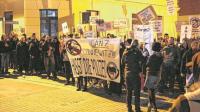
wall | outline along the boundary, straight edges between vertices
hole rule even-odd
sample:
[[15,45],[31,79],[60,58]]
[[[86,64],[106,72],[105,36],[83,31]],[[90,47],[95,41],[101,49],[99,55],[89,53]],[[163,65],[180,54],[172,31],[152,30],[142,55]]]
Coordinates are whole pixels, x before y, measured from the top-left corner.
[[42,9],[58,9],[58,29],[60,35],[62,32],[62,27],[61,25],[62,23],[67,21],[70,27],[71,26],[73,25],[73,16],[70,9],[71,9],[70,2],[69,0],[25,0],[24,10],[25,16],[25,29],[27,34],[30,35],[34,32],[36,33],[39,38],[40,32],[40,14],[39,10]]
[[[91,9],[100,11],[100,18],[102,18],[106,21],[113,21],[114,19],[123,18],[124,18],[122,7],[123,4],[126,4],[127,10],[127,17],[131,23],[132,19],[132,15],[133,13],[137,13],[146,7],[150,5],[152,5],[154,8],[158,16],[163,16],[164,25],[164,29],[163,33],[169,33],[170,36],[175,36],[176,38],[175,25],[175,21],[177,21],[177,14],[176,12],[174,16],[169,16],[167,10],[166,4],[166,0],[73,0],[73,11],[75,18],[75,25],[79,24],[81,19],[80,18],[80,12],[82,12],[86,10],[91,10]],[[175,0],[175,5],[177,11],[177,0]],[[129,30],[130,28],[131,30],[132,25],[131,24]]]
[[17,21],[20,23],[18,24],[14,24],[13,26],[13,30],[18,33],[20,33],[21,28],[24,28],[25,27],[24,20],[24,0],[1,0],[0,3],[0,7],[1,5],[0,10],[0,17],[3,17],[4,16],[4,12],[7,11],[13,11],[13,21]]
[[179,13],[179,15],[183,16],[188,15],[195,15],[200,14],[200,11],[198,7],[200,6],[200,0],[179,0],[178,4],[180,8]]

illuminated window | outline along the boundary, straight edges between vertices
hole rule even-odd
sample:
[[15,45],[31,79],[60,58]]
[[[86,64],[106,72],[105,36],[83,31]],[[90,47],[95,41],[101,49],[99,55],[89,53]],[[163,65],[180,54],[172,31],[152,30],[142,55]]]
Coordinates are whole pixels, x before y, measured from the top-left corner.
[[57,37],[58,27],[58,11],[55,9],[41,9],[40,12],[40,28],[41,36],[46,35],[52,36],[53,37]]

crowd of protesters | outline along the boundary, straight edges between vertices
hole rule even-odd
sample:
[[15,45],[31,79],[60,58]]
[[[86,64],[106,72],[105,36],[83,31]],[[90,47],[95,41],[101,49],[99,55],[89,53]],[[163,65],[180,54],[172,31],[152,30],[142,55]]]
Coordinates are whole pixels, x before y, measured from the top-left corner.
[[[178,82],[179,90],[184,93],[185,91],[185,87],[189,86],[195,82],[198,82],[200,69],[199,66],[195,68],[193,67],[189,67],[188,64],[192,62],[193,56],[199,52],[200,46],[199,39],[197,38],[187,39],[186,37],[180,44],[179,40],[175,40],[175,38],[171,37],[166,33],[163,38],[158,38],[152,45],[152,49],[153,53],[149,53],[149,52],[145,47],[146,43],[141,43],[136,40],[128,39],[121,43],[120,53],[121,63],[121,83],[110,82],[106,81],[104,87],[108,88],[108,94],[115,93],[121,95],[123,86],[126,87],[127,99],[127,104],[128,112],[132,112],[132,91],[134,91],[135,99],[135,112],[141,112],[140,107],[140,92],[146,90],[149,95],[149,99],[148,112],[157,111],[156,100],[155,93],[161,94],[167,91],[170,97],[174,95],[174,90],[175,82]],[[1,75],[5,76],[9,74],[9,69],[13,69],[15,74],[24,75],[35,75],[39,76],[42,74],[46,74],[46,78],[49,79],[57,80],[57,76],[61,74],[65,74],[66,80],[66,85],[75,83],[75,79],[73,76],[69,59],[65,46],[64,41],[64,37],[71,38],[78,38],[78,35],[73,36],[73,35],[64,36],[61,40],[56,37],[51,37],[46,35],[42,37],[38,40],[37,36],[34,32],[30,38],[25,35],[20,36],[20,41],[17,34],[12,33],[8,35],[2,35],[0,43],[0,60],[1,58],[0,69]],[[77,84],[77,91],[81,90],[86,91],[87,89],[87,83],[91,80],[87,77],[78,77]],[[106,38],[115,38],[115,36],[109,34]],[[186,85],[186,81],[187,77],[193,80],[188,81],[189,84]],[[145,79],[145,84],[140,82]],[[94,79],[98,82],[99,82],[99,79]]]

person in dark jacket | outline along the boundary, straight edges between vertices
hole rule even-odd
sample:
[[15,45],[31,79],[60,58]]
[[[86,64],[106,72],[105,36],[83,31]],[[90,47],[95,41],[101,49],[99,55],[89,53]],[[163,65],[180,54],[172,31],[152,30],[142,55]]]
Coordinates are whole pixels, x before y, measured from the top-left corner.
[[159,92],[163,93],[163,89],[169,84],[169,90],[170,88],[169,95],[172,97],[174,94],[174,85],[176,73],[177,66],[180,60],[180,52],[178,48],[174,43],[174,39],[172,36],[169,40],[168,44],[163,50],[163,55],[164,57],[162,70],[162,74],[159,90]]
[[188,77],[192,74],[192,70],[190,68],[186,67],[186,64],[192,61],[192,57],[198,52],[198,42],[194,41],[196,42],[192,42],[191,44],[191,48],[189,49],[183,54],[181,62],[181,66],[180,70],[181,74],[181,77],[183,77],[184,83],[185,85],[186,77]]
[[53,42],[55,50],[54,54],[55,62],[55,69],[57,73],[61,70],[61,60],[60,47],[60,43],[58,39],[57,38],[57,37],[53,39]]
[[161,49],[161,44],[157,42],[156,42],[154,43],[153,43],[152,47],[153,53],[148,59],[146,65],[147,69],[146,67],[146,73],[147,71],[146,76],[147,74],[146,78],[145,85],[148,89],[149,99],[148,112],[151,112],[152,107],[154,110],[154,112],[157,112],[156,99],[155,94],[155,90],[161,78],[160,69],[161,71],[161,66],[163,62],[163,57],[160,51]]
[[40,55],[39,46],[39,42],[36,38],[35,32],[34,34],[33,32],[32,37],[29,43],[29,47],[30,61],[30,66],[31,74],[36,75],[38,75],[40,68],[39,61],[40,63]]
[[123,56],[122,57],[122,64],[124,65],[125,69],[125,79],[127,91],[126,93],[126,97],[128,112],[133,112],[132,107],[132,92],[134,89],[135,101],[135,108],[136,112],[141,112],[140,107],[140,90],[141,84],[140,73],[142,72],[141,65],[144,59],[144,58],[141,52],[138,47],[138,40],[134,40],[131,45],[131,41],[128,41],[128,44],[131,46],[128,46],[124,52]]
[[15,74],[17,67],[17,62],[16,58],[17,60],[16,55],[16,50],[17,44],[19,40],[18,39],[18,35],[17,34],[14,34],[10,35],[10,37],[11,48],[10,57],[10,68],[13,68],[14,71],[13,71]]
[[45,41],[45,39],[46,35],[44,35],[40,40],[39,44],[40,56],[41,61],[40,64],[40,71],[41,73],[45,73],[44,59],[45,52],[43,52],[42,48],[43,44]]
[[2,48],[1,55],[1,70],[2,74],[7,74],[8,73],[9,61],[10,57],[11,45],[10,40],[6,35],[2,35],[1,39],[2,37],[1,45],[2,43],[1,50]]
[[52,37],[46,36],[45,41],[42,46],[42,50],[44,53],[44,63],[47,74],[47,79],[50,79],[51,72],[53,75],[53,80],[56,80],[57,78],[57,76],[55,68],[55,60],[54,56],[55,58],[54,51],[55,53],[55,48],[51,38]]
[[182,58],[183,54],[187,51],[189,47],[186,40],[184,38],[182,44],[179,45],[180,52],[181,60],[178,65],[178,71],[177,80],[179,84],[179,87],[181,92],[185,92],[185,89],[184,88],[186,79],[184,75],[183,77],[181,74],[181,70],[180,67],[181,69]]
[[25,74],[27,74],[28,70],[28,65],[29,57],[28,59],[29,55],[28,48],[29,48],[26,42],[26,41],[25,37],[22,37],[20,41],[17,45],[16,52],[17,61],[18,69],[19,73],[22,74],[22,71],[25,70]]

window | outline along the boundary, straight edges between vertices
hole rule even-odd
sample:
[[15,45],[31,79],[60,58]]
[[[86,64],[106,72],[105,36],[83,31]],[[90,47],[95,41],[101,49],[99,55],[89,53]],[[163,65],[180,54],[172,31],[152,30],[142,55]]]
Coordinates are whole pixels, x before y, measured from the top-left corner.
[[12,22],[13,20],[13,12],[11,11],[7,11],[9,12],[4,12],[5,22],[6,22],[5,26],[5,33],[8,34],[13,31],[13,24],[8,24],[7,22]]
[[58,14],[56,9],[43,9],[41,10],[40,11],[40,26],[41,36],[46,35],[48,35],[53,37],[57,37],[58,27]]

